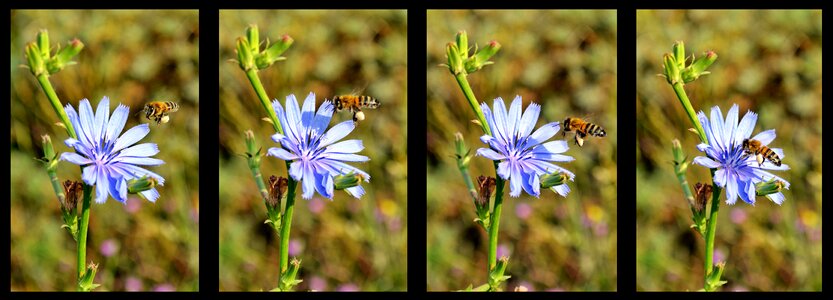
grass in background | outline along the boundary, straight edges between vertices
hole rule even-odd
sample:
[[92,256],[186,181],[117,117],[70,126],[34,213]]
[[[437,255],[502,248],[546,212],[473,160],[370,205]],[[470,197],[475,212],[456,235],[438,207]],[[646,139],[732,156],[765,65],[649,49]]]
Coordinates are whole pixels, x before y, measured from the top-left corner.
[[[715,50],[719,56],[711,72],[686,88],[695,110],[707,112],[715,104],[725,112],[736,102],[742,114],[751,109],[760,114],[753,134],[775,128],[779,138],[772,146],[784,149],[786,157],[781,159],[792,169],[779,175],[792,184],[790,190],[783,192],[788,200],[780,207],[762,196],[754,207],[739,201],[733,206],[722,205],[719,216],[715,246],[715,261],[728,261],[722,278],[729,281],[722,290],[821,290],[821,170],[822,166],[821,137],[821,11],[695,11],[639,11],[637,15],[637,183],[637,290],[697,290],[702,283],[704,244],[689,227],[691,213],[673,174],[671,140],[678,137],[690,159],[701,154],[695,147],[699,139],[687,130],[690,123],[666,80],[655,75],[662,73],[662,56],[677,39],[685,41],[686,47],[699,56],[707,50]],[[710,182],[708,170],[704,168],[690,168],[688,183]]]
[[[407,110],[407,19],[405,10],[348,11],[225,11],[220,12],[220,201],[220,290],[268,290],[276,286],[278,278],[278,237],[264,222],[266,211],[244,158],[238,155],[245,153],[244,130],[253,129],[258,144],[265,150],[276,145],[269,137],[275,133],[269,124],[260,119],[265,116],[262,107],[245,75],[236,64],[227,60],[238,58],[234,51],[236,38],[243,35],[248,24],[257,24],[263,41],[267,36],[271,42],[288,33],[296,42],[282,55],[288,58],[258,73],[269,97],[283,102],[289,93],[303,99],[311,91],[319,98],[317,106],[336,95],[354,92],[378,98],[382,106],[375,110],[365,110],[366,117],[347,138],[363,140],[365,148],[360,154],[370,156],[370,162],[354,164],[371,175],[371,182],[363,184],[368,193],[359,201],[343,192],[336,192],[332,202],[317,195],[310,200],[297,199],[290,241],[290,256],[296,256],[303,261],[298,277],[303,280],[296,290],[367,290],[371,291],[406,290],[407,224]],[[285,163],[273,157],[263,158],[262,172],[265,179],[274,174],[286,174]],[[352,119],[352,114],[342,112],[334,114],[332,124]]]
[[[199,256],[198,240],[199,204],[198,142],[199,134],[199,28],[197,11],[105,11],[40,10],[36,11],[12,11],[11,18],[11,241],[11,290],[75,290],[75,242],[62,228],[61,212],[43,165],[32,158],[42,156],[40,135],[51,135],[57,153],[73,151],[64,145],[66,131],[54,125],[58,120],[39,85],[27,69],[18,67],[26,62],[23,51],[26,42],[33,40],[39,29],[47,29],[53,42],[66,43],[77,36],[86,46],[76,59],[77,65],[70,66],[50,78],[63,104],[71,103],[75,108],[81,99],[89,98],[94,106],[106,95],[111,98],[111,112],[119,102],[130,107],[131,115],[125,128],[148,122],[143,115],[132,116],[149,100],[176,101],[182,107],[171,115],[171,122],[158,126],[152,123],[150,134],[141,141],[157,143],[161,151],[156,157],[167,163],[150,169],[166,178],[166,185],[159,189],[161,196],[155,204],[131,195],[125,206],[111,198],[104,204],[92,204],[88,242],[87,259],[99,264],[96,283],[109,290],[198,290]],[[59,180],[80,180],[80,170],[63,161],[58,173]]]
[[[606,138],[588,137],[582,149],[573,144],[573,132],[567,136],[570,148],[565,154],[575,157],[576,161],[559,165],[576,173],[576,181],[569,183],[572,191],[566,199],[549,190],[543,190],[540,200],[525,194],[519,198],[506,197],[500,227],[498,255],[512,256],[506,273],[512,277],[504,289],[510,291],[521,284],[532,290],[616,290],[616,149],[617,129],[616,104],[616,11],[536,11],[515,10],[511,11],[429,11],[427,23],[428,129],[427,138],[428,290],[457,290],[486,282],[487,234],[471,220],[477,216],[453,157],[454,132],[460,131],[471,151],[484,146],[479,140],[482,130],[469,121],[475,117],[452,75],[438,64],[446,63],[445,46],[461,30],[467,30],[470,42],[483,46],[493,39],[501,43],[502,49],[492,60],[496,62],[468,77],[478,101],[489,103],[499,96],[510,102],[516,94],[523,96],[525,108],[532,100],[542,105],[541,119],[536,127],[549,122],[562,121],[569,116],[582,117],[602,126],[608,133]],[[494,176],[492,162],[482,157],[474,157],[470,168],[471,176],[487,175]],[[553,140],[562,138],[560,132]]]

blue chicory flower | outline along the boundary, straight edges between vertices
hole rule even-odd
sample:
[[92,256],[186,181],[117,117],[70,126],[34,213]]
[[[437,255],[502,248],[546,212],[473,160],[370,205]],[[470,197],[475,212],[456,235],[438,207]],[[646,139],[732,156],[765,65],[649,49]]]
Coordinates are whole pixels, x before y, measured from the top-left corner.
[[[354,121],[350,120],[337,124],[327,130],[335,107],[331,101],[325,100],[316,113],[315,104],[315,93],[309,93],[300,109],[294,93],[286,97],[286,109],[275,99],[272,104],[285,134],[277,133],[271,137],[276,143],[280,143],[284,148],[273,147],[268,150],[269,155],[290,162],[289,174],[293,179],[303,182],[303,199],[311,199],[316,190],[322,196],[332,199],[334,186],[333,177],[352,173],[361,175],[367,183],[371,177],[365,172],[344,162],[365,162],[370,159],[366,156],[354,154],[364,149],[362,141],[357,139],[336,142],[348,135],[355,127]],[[355,198],[360,198],[365,192],[360,185],[344,189]]]
[[[565,162],[574,161],[573,157],[561,154],[568,150],[568,143],[563,140],[544,142],[554,136],[560,129],[559,122],[548,123],[533,132],[541,110],[540,105],[532,102],[522,114],[522,101],[520,96],[516,96],[507,112],[503,99],[499,97],[494,100],[494,111],[490,110],[487,104],[481,102],[481,108],[493,135],[483,135],[480,140],[491,148],[479,148],[476,154],[495,161],[499,161],[497,173],[503,179],[510,180],[510,196],[515,197],[520,196],[522,190],[536,197],[540,196],[540,181],[539,176],[556,172],[560,172],[568,175],[572,182],[575,176],[573,173],[549,162]],[[551,188],[558,194],[566,197],[570,190],[566,183]]]
[[[111,116],[109,109],[109,98],[105,96],[99,103],[94,114],[89,99],[80,100],[78,113],[69,103],[65,108],[68,116],[77,135],[78,139],[69,138],[64,141],[68,147],[75,149],[76,153],[68,152],[62,153],[61,159],[83,167],[82,178],[85,183],[96,188],[95,203],[105,203],[109,195],[122,203],[126,202],[128,189],[127,184],[128,180],[149,176],[157,180],[158,185],[164,185],[164,177],[138,166],[150,166],[161,165],[165,161],[149,157],[160,153],[156,143],[145,143],[133,145],[150,133],[148,124],[143,124],[133,127],[120,136],[129,115],[129,107],[119,104]],[[153,188],[139,193],[149,200],[154,203],[159,196],[157,189]]]
[[[756,184],[774,179],[784,182],[784,187],[789,189],[789,182],[769,172],[788,170],[789,166],[785,164],[777,166],[766,160],[761,166],[753,155],[745,154],[742,144],[744,139],[750,138],[757,120],[757,114],[748,110],[738,124],[738,105],[736,104],[731,107],[725,120],[719,107],[715,105],[711,110],[711,119],[707,118],[704,112],[700,111],[697,116],[705,132],[708,140],[708,144],[702,143],[696,147],[708,156],[697,156],[693,162],[702,166],[715,169],[714,184],[726,190],[726,203],[731,205],[735,203],[738,197],[750,204],[754,204],[756,195]],[[770,144],[776,137],[775,130],[771,129],[755,135],[752,139],[759,141],[765,146]],[[782,192],[766,195],[771,200],[780,205],[785,199]],[[784,159],[784,151],[779,148],[771,148],[780,158]]]

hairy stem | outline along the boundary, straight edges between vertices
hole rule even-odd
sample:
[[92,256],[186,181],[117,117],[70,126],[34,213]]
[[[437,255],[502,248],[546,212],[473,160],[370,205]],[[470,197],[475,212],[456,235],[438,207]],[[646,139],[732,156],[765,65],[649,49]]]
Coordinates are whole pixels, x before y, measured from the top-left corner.
[[64,192],[64,190],[57,176],[57,172],[53,170],[47,170],[48,176],[49,176],[52,187],[59,201],[59,204],[63,206],[63,203],[65,203],[66,196]]
[[469,84],[465,73],[455,74],[455,79],[456,79],[465,97],[468,101],[473,111],[476,115],[484,132],[489,135],[492,135],[491,131],[483,113],[476,98]]
[[63,123],[70,137],[77,140],[77,136],[71,123],[69,120],[67,115],[46,74],[41,74],[37,76],[38,81],[50,102],[52,106],[56,113]]
[[264,109],[272,122],[274,128],[279,134],[284,134],[283,130],[274,110],[271,105],[269,99],[257,74],[257,70],[253,69],[249,69],[246,73],[247,77],[254,89]]
[[672,86],[677,96],[684,108],[690,120],[695,127],[697,131],[702,143],[708,144],[707,138],[705,134],[704,130],[698,119],[689,99],[684,89],[684,86],[682,82],[675,82]]
[[[709,217],[707,221],[707,233],[705,239],[706,244],[705,247],[705,258],[704,262],[705,278],[707,278],[712,272],[714,268],[713,256],[714,250],[714,243],[715,239],[717,218],[720,204],[719,197],[721,193],[722,189],[714,183],[713,186],[713,192],[711,202],[711,208],[709,213]],[[714,170],[712,170],[712,177],[714,177]],[[709,287],[707,283],[705,287]],[[706,291],[712,291],[711,289]]]

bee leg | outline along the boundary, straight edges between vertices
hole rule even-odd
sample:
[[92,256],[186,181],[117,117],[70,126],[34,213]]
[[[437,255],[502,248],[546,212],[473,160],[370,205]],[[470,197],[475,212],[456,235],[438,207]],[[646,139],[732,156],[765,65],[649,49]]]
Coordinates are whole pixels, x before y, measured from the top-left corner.
[[762,166],[762,165],[764,161],[763,155],[759,154],[757,154],[756,157],[757,162],[759,163],[759,167]]

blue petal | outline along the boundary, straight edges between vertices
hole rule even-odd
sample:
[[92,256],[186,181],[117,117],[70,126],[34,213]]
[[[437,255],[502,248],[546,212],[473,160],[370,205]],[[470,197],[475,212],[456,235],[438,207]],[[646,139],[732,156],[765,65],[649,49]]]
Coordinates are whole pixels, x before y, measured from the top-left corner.
[[477,155],[482,156],[488,159],[496,161],[502,160],[507,158],[503,155],[498,153],[491,149],[485,148],[479,148],[476,153]]
[[563,140],[556,140],[558,141],[553,141],[542,144],[533,148],[533,153],[553,153],[551,154],[563,153],[567,151],[569,147],[567,142]]
[[725,188],[726,185],[728,180],[727,176],[727,172],[726,170],[721,168],[716,171],[713,180],[714,182],[718,187]]
[[[739,195],[741,199],[745,202],[750,204],[754,204],[755,202],[755,188],[754,184],[751,183],[751,181],[739,181]],[[750,193],[750,187],[751,189],[751,196]]]
[[355,167],[349,165],[345,163],[338,161],[324,158],[324,159],[315,160],[314,165],[315,167],[325,169],[332,175],[345,174],[352,172],[362,175],[365,179],[366,182],[369,182],[370,176],[369,174]]
[[777,204],[780,205],[785,201],[785,197],[784,197],[783,193],[779,192],[777,193],[767,195],[768,198]]
[[712,134],[717,144],[711,144],[717,147],[723,151],[727,151],[725,150],[728,149],[728,145],[726,145],[726,140],[723,135],[724,131],[724,122],[721,110],[718,106],[714,106],[711,111],[710,123]]
[[332,176],[326,174],[315,174],[315,188],[318,193],[324,197],[332,200],[333,196],[333,185]]
[[113,152],[118,151],[124,148],[132,145],[136,143],[143,138],[149,133],[149,128],[148,124],[141,124],[132,128],[125,132],[122,136],[117,139],[113,148],[111,151]]
[[108,197],[109,193],[109,179],[106,172],[105,173],[105,168],[97,168],[96,191],[96,195],[95,202],[100,204],[105,203]]
[[528,194],[536,197],[540,197],[540,183],[537,175],[533,173],[522,173],[521,177],[521,181],[523,189]]
[[105,96],[99,103],[95,113],[94,124],[94,137],[96,141],[103,141],[105,131],[109,118],[110,111],[109,110],[109,98]]
[[114,111],[109,121],[107,121],[107,125],[104,139],[106,143],[110,144],[115,142],[119,134],[123,130],[129,115],[129,107],[120,104]]
[[747,111],[743,118],[741,120],[736,133],[734,142],[739,145],[742,144],[743,140],[750,137],[754,129],[757,119],[757,114],[751,111]]
[[710,122],[708,118],[706,116],[704,112],[700,111],[697,115],[705,134],[706,134],[708,144],[716,148],[718,147],[716,139],[711,128]]
[[313,123],[313,119],[315,115],[315,104],[316,102],[314,93],[310,92],[306,98],[305,98],[303,106],[301,112],[301,118],[304,128],[312,128]]
[[693,163],[710,168],[720,168],[722,165],[707,157],[701,156],[699,156],[694,158]]
[[576,159],[571,156],[559,154],[543,153],[533,153],[532,158],[540,160],[548,161],[563,162],[570,162],[575,160]]
[[147,157],[155,155],[159,153],[158,145],[154,143],[144,143],[142,144],[138,144],[127,148],[123,150],[119,153],[119,156],[123,156],[125,157],[129,156],[136,157]]
[[97,138],[95,135],[94,114],[91,106],[89,100],[84,99],[79,102],[79,117],[81,128],[84,133],[84,135],[87,144],[92,145],[93,147],[97,146]]
[[303,162],[299,161],[295,161],[290,164],[289,174],[294,180],[298,181],[302,180],[303,176]]
[[484,135],[480,137],[481,141],[482,142],[488,144],[492,149],[505,155],[510,152],[508,148],[507,150],[507,145],[501,143],[500,140],[494,137],[488,135]]
[[340,140],[346,136],[354,130],[355,126],[353,120],[348,120],[335,125],[328,130],[321,138],[319,145],[319,147],[325,147],[335,142]]
[[93,164],[83,168],[82,173],[82,179],[87,185],[94,186],[96,182],[97,176],[97,165]]
[[113,162],[118,162],[126,164],[136,165],[153,166],[160,165],[164,164],[164,161],[160,159],[145,157],[122,157],[120,156],[110,161]]
[[116,200],[122,203],[126,203],[127,195],[127,186],[126,181],[122,178],[118,178],[110,177],[109,186],[109,194]]
[[511,140],[518,137],[518,132],[522,115],[522,101],[520,96],[516,96],[512,102],[507,116],[508,128],[507,127],[508,136]]
[[355,140],[348,140],[339,142],[326,147],[324,153],[355,153],[360,151],[364,149],[362,140],[353,139]]
[[732,147],[738,144],[734,143],[735,139],[735,132],[738,125],[738,114],[739,106],[735,103],[728,112],[727,117],[725,121],[723,134],[727,148]]
[[[497,127],[494,116],[489,106],[485,103],[481,103],[480,105],[483,112],[486,120],[488,124],[487,124],[491,131],[492,136],[498,140],[498,141],[505,142],[506,138],[502,136],[500,131],[497,131],[496,127]],[[487,136],[489,135],[484,135]]]
[[369,161],[369,157],[361,155],[344,153],[327,153],[321,155],[319,157],[337,161],[360,162],[364,162]]
[[525,144],[523,145],[522,150],[524,150],[536,145],[540,144],[547,140],[551,138],[559,131],[560,127],[559,122],[552,122],[542,126],[530,135]]
[[117,162],[108,165],[109,169],[113,171],[117,171],[121,174],[131,174],[133,178],[137,178],[145,176],[151,177],[157,180],[157,185],[163,186],[165,182],[164,178],[158,174],[137,166],[129,164]]
[[310,166],[306,165],[302,167],[303,171],[303,177],[302,181],[303,189],[303,193],[302,197],[305,199],[311,199],[315,192],[315,179],[313,170]]
[[564,184],[552,187],[551,189],[563,197],[565,197],[569,194],[570,190],[569,186],[566,183]]
[[62,160],[70,162],[77,165],[85,165],[93,163],[93,161],[76,153],[66,152],[65,152],[61,154],[60,160]]
[[576,175],[570,171],[566,169],[545,161],[534,159],[528,159],[521,162],[524,169],[535,170],[536,174],[540,175],[547,174],[551,174],[555,172],[559,172],[568,175],[569,180],[573,181]]
[[510,169],[510,165],[508,161],[503,161],[498,164],[498,169],[496,170],[496,174],[502,178],[502,179],[507,180],[510,178],[511,173]]
[[283,128],[285,133],[293,138],[294,135],[296,142],[303,142],[304,134],[304,126],[301,122],[301,113],[299,105],[296,99],[294,93],[286,97],[285,107],[286,111],[286,118],[288,125],[288,129],[287,127]]
[[776,135],[774,128],[769,130],[761,132],[754,137],[752,139],[760,141],[765,146],[769,144],[775,139]]
[[520,122],[520,126],[518,136],[522,137],[526,137],[531,133],[537,122],[541,109],[540,105],[536,103],[531,103],[526,109],[523,114]]
[[291,161],[295,160],[299,158],[300,157],[281,148],[273,147],[268,150],[268,155],[279,158],[280,159],[286,161]]
[[[499,97],[494,100],[493,108],[494,106],[493,114],[495,121],[495,127],[491,128],[492,130],[492,134],[497,137],[501,137],[503,143],[508,144],[511,137],[511,135],[508,131],[508,119],[507,112],[505,104],[502,98]],[[497,134],[494,132],[497,131]]]
[[522,184],[523,178],[522,178],[520,166],[517,164],[510,164],[510,169],[511,173],[510,182],[510,197],[519,197],[522,191]]
[[320,134],[326,131],[327,125],[330,123],[332,115],[334,111],[334,107],[331,101],[328,100],[323,103],[319,108],[313,120],[312,125],[312,129]]
[[735,204],[738,197],[738,181],[736,177],[731,172],[727,172],[727,181],[725,189],[726,189],[726,203],[730,205]]
[[151,202],[156,202],[156,200],[161,196],[155,188],[152,188],[152,189],[145,191],[139,193],[146,199]]
[[345,189],[346,192],[352,196],[358,199],[360,199],[365,193],[365,191],[363,187],[359,185],[359,186],[352,187]]
[[295,153],[300,153],[302,152],[300,148],[298,143],[294,142],[286,136],[279,133],[277,133],[273,135],[272,136],[273,141],[280,143],[283,147],[289,150],[290,152]]

